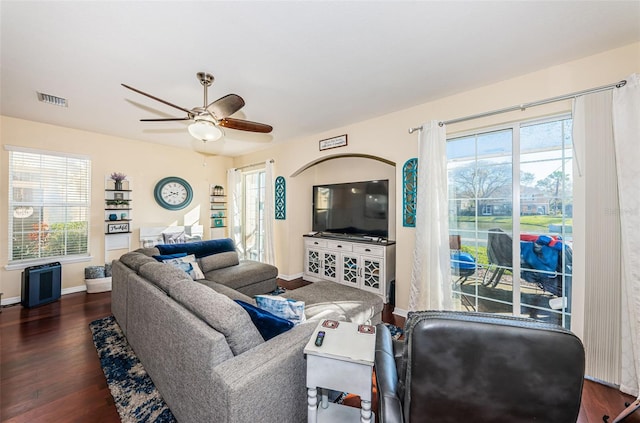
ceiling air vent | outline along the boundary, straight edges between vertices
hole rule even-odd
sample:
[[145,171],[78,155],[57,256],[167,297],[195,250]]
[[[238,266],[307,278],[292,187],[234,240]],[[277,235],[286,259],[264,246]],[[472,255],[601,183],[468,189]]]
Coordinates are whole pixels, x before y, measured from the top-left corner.
[[63,107],[68,107],[68,104],[67,99],[39,92],[37,92],[38,98],[41,102],[58,106]]

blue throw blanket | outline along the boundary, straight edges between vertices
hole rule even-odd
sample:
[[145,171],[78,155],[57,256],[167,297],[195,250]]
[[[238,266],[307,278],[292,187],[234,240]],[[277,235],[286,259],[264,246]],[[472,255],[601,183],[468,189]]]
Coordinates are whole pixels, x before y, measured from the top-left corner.
[[235,251],[235,245],[233,240],[229,238],[219,239],[176,244],[161,244],[156,246],[160,252],[161,255],[166,255],[180,253],[185,253],[188,255],[194,254],[198,258],[220,253],[225,252]]
[[[564,296],[562,284],[562,272],[566,273],[565,283],[567,283],[566,292],[570,292],[572,261],[572,254],[571,249],[558,239],[553,239],[547,236],[540,236],[532,240],[520,240],[521,252],[521,277],[527,281],[538,284],[544,290],[560,297]],[[565,255],[564,260],[567,263],[563,263],[563,250]]]

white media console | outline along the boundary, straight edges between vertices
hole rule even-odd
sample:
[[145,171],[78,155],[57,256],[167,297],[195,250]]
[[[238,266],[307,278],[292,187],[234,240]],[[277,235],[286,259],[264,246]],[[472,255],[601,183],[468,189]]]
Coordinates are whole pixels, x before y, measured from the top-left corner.
[[314,282],[322,280],[328,280],[379,294],[388,304],[389,296],[388,288],[391,281],[395,279],[395,241],[373,241],[366,239],[349,238],[346,240],[327,237],[304,235],[304,268],[303,279]]

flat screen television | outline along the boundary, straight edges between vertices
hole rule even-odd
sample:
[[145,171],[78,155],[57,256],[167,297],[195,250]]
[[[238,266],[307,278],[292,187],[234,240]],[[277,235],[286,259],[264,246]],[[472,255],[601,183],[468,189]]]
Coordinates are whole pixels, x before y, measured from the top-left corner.
[[388,213],[389,201],[388,180],[373,180],[368,181],[313,186],[313,221],[312,230],[316,232],[325,232],[337,234],[383,237],[388,238]]

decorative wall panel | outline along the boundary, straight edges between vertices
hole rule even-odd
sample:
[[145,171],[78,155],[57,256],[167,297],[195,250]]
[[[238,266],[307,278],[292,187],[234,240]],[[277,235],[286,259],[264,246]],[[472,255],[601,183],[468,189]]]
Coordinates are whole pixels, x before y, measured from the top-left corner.
[[274,191],[275,199],[274,203],[275,207],[275,219],[280,220],[286,220],[286,182],[283,176],[278,176],[275,180],[275,187]]
[[403,167],[403,226],[408,227],[415,227],[416,221],[416,204],[417,184],[418,158],[413,158],[406,161]]

